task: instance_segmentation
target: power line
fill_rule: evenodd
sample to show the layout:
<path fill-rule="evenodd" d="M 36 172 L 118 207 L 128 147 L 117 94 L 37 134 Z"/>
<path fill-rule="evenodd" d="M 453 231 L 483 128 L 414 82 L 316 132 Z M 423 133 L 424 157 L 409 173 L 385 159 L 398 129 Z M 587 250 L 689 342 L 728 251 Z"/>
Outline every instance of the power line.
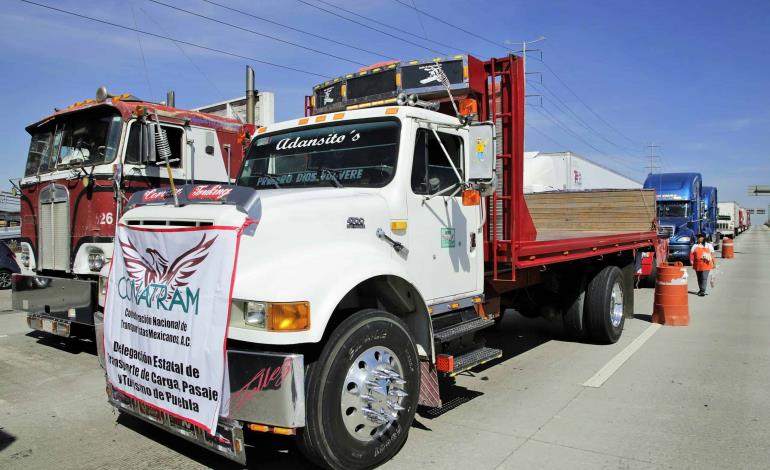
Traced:
<path fill-rule="evenodd" d="M 559 128 L 579 141 L 619 165 L 635 171 L 639 171 L 638 169 L 625 162 L 621 159 L 615 156 L 610 155 L 593 145 L 571 129 L 546 108 L 541 108 L 532 108 L 538 111 L 538 113 L 546 117 Z M 542 109 L 543 113 L 539 110 Z"/>
<path fill-rule="evenodd" d="M 635 145 L 639 145 L 639 144 L 619 130 L 602 117 L 589 106 L 548 64 L 543 59 L 535 57 L 535 59 L 540 61 L 547 70 L 588 110 L 598 119 L 608 127 L 630 142 Z"/>
<path fill-rule="evenodd" d="M 281 27 L 297 32 L 308 35 L 315 38 L 320 39 L 339 45 L 363 52 L 380 57 L 393 60 L 399 60 L 383 53 L 369 50 L 323 36 L 298 28 L 294 27 L 263 17 L 241 10 L 209 0 L 202 0 L 202 1 L 222 8 L 227 10 L 247 16 Z"/>
<path fill-rule="evenodd" d="M 358 61 L 316 49 L 276 37 L 220 20 L 182 8 L 167 4 L 157 0 L 148 0 L 151 2 L 157 4 L 194 16 L 201 18 L 236 29 L 286 44 L 309 51 L 347 62 L 362 66 L 369 65 Z"/>
<path fill-rule="evenodd" d="M 451 27 L 456 29 L 476 38 L 484 41 L 503 49 L 508 50 L 501 43 L 491 40 L 472 32 L 455 25 L 447 21 L 433 15 L 425 11 L 408 4 L 401 0 L 393 0 L 406 7 L 414 10 L 434 20 Z"/>
<path fill-rule="evenodd" d="M 147 83 L 149 92 L 151 96 L 155 94 L 152 87 L 149 73 L 145 56 L 143 49 L 140 33 L 136 33 L 136 37 L 143 65 L 145 76 Z M 131 0 L 130 5 L 134 26 L 138 28 L 138 25 L 135 13 L 134 4 Z"/>
<path fill-rule="evenodd" d="M 419 17 L 419 12 L 417 15 L 418 20 L 423 30 L 424 36 L 420 36 L 409 31 L 383 22 L 378 20 L 355 12 L 324 0 L 315 0 L 321 3 L 336 9 L 341 10 L 347 13 L 385 27 L 392 29 L 419 39 L 427 41 L 452 50 L 462 51 L 470 53 L 467 49 L 450 45 L 428 38 L 426 33 L 422 21 Z M 441 53 L 442 55 L 446 55 L 446 53 Z"/>
<path fill-rule="evenodd" d="M 445 52 L 439 51 L 414 42 L 390 33 L 352 19 L 339 14 L 304 0 L 297 0 L 299 2 L 345 20 L 375 31 L 393 38 L 421 48 L 441 55 L 449 55 Z"/>
<path fill-rule="evenodd" d="M 18 0 L 24 3 L 55 11 L 88 20 L 104 24 L 125 30 L 141 33 L 150 36 L 183 44 L 216 53 L 254 62 L 261 64 L 327 79 L 332 77 L 326 75 L 275 63 L 242 55 L 202 45 L 147 31 L 118 24 L 70 11 L 28 0 Z"/>
<path fill-rule="evenodd" d="M 197 65 L 187 53 L 177 42 L 172 40 L 171 43 L 175 45 L 180 52 L 185 56 L 190 63 L 204 78 L 223 100 L 227 100 L 227 97 L 211 78 Z M 162 26 L 149 15 L 146 10 L 140 7 L 140 11 L 151 21 L 153 22 L 158 29 L 165 33 Z"/>
<path fill-rule="evenodd" d="M 558 94 L 543 83 L 529 82 L 535 85 L 539 88 L 541 87 L 550 94 L 553 100 L 548 96 L 545 97 L 549 101 L 556 107 L 566 114 L 570 115 L 571 118 L 587 130 L 593 133 L 606 142 L 623 151 L 633 151 L 631 148 L 617 143 L 604 135 L 579 116 Z"/>
<path fill-rule="evenodd" d="M 425 27 L 421 18 L 419 12 L 416 12 L 415 16 L 422 30 L 423 34 L 423 35 L 426 39 L 428 37 Z M 411 0 L 412 7 L 413 6 L 416 10 L 416 2 L 415 0 Z"/>
<path fill-rule="evenodd" d="M 544 132 L 537 128 L 533 125 L 529 123 L 526 123 L 525 126 L 541 135 L 543 137 L 555 144 L 560 148 L 558 149 L 562 149 L 566 150 L 570 147 L 564 145 Z"/>

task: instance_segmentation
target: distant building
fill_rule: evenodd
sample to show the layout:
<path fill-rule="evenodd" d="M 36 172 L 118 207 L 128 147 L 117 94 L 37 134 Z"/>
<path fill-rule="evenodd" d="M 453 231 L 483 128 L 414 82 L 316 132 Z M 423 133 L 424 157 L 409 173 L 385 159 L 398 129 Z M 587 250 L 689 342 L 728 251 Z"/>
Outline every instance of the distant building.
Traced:
<path fill-rule="evenodd" d="M 567 190 L 572 191 L 598 189 L 618 189 L 641 188 L 642 183 L 571 152 L 562 152 L 550 153 L 533 151 L 524 153 L 524 193 Z"/>
<path fill-rule="evenodd" d="M 228 100 L 215 103 L 196 108 L 192 110 L 226 117 L 238 119 L 245 123 L 246 119 L 246 95 Z M 255 123 L 258 125 L 267 125 L 275 123 L 274 108 L 274 93 L 261 91 L 257 93 L 257 98 L 255 108 Z"/>
<path fill-rule="evenodd" d="M 14 239 L 20 237 L 20 198 L 3 190 L 0 194 L 0 240 L 5 240 Z"/>

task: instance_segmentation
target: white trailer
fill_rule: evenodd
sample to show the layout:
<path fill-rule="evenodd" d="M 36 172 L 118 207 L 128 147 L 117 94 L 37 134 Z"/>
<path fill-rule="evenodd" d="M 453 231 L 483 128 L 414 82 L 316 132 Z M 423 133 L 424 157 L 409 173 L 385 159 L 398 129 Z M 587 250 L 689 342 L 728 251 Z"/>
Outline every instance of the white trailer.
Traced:
<path fill-rule="evenodd" d="M 524 161 L 524 193 L 530 193 L 560 190 L 624 189 L 635 188 L 642 188 L 642 183 L 568 151 L 564 152 L 549 153 L 535 151 L 525 152 Z"/>
<path fill-rule="evenodd" d="M 717 231 L 718 229 L 720 239 L 726 237 L 734 238 L 736 234 L 736 226 L 738 223 L 738 219 L 739 205 L 735 202 L 718 202 L 718 220 Z"/>
<path fill-rule="evenodd" d="M 206 105 L 192 109 L 195 111 L 236 119 L 246 123 L 247 96 L 242 96 L 236 98 Z M 264 126 L 275 123 L 274 111 L 275 103 L 274 94 L 270 92 L 261 91 L 256 93 L 255 112 L 255 124 Z"/>

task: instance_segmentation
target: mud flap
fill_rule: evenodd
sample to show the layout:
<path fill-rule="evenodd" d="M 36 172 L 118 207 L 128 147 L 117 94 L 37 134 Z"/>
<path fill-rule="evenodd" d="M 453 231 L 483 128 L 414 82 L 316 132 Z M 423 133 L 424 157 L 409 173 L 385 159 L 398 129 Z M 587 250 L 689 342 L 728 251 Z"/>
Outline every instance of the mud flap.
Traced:
<path fill-rule="evenodd" d="M 442 406 L 442 404 L 439 392 L 439 388 L 436 368 L 432 366 L 429 361 L 421 360 L 420 363 L 420 393 L 418 403 L 418 405 L 421 405 L 434 408 Z"/>

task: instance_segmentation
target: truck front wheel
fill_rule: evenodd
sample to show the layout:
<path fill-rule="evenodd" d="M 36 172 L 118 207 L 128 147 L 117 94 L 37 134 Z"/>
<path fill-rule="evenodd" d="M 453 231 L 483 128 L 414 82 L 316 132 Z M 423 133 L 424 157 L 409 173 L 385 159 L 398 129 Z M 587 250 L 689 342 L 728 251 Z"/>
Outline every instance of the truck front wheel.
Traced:
<path fill-rule="evenodd" d="M 624 325 L 624 295 L 633 295 L 633 293 L 625 293 L 622 272 L 617 266 L 606 266 L 594 276 L 589 283 L 586 293 L 585 306 L 587 313 L 589 332 L 594 341 L 605 343 L 616 343 L 621 336 Z"/>
<path fill-rule="evenodd" d="M 310 460 L 330 468 L 358 469 L 374 467 L 390 459 L 403 446 L 414 417 L 419 396 L 420 368 L 415 343 L 405 324 L 398 317 L 383 311 L 369 309 L 361 311 L 346 319 L 334 330 L 317 360 L 308 366 L 306 373 L 306 426 L 298 437 L 298 446 Z"/>

